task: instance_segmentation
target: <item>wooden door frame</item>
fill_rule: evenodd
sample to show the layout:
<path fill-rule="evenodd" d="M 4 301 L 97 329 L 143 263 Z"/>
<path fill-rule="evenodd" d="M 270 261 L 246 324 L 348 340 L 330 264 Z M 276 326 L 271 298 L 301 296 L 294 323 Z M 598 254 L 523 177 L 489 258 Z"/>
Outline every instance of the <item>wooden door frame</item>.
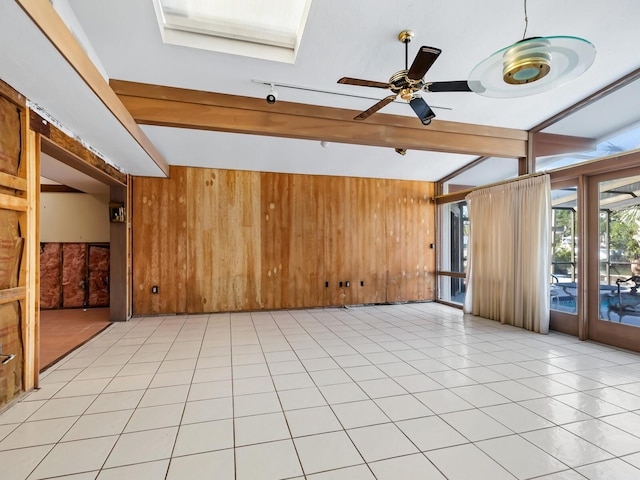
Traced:
<path fill-rule="evenodd" d="M 85 147 L 79 142 L 44 120 L 31 111 L 32 124 L 47 125 L 42 128 L 37 128 L 41 151 L 61 162 L 109 186 L 110 190 L 110 201 L 123 203 L 125 212 L 125 223 L 110 223 L 110 272 L 109 276 L 110 292 L 110 321 L 127 321 L 132 317 L 130 265 L 131 261 L 131 237 L 130 220 L 127 214 L 130 209 L 131 201 L 129 184 L 130 177 L 114 168 Z M 38 177 L 38 192 L 40 187 Z M 37 221 L 39 224 L 39 209 Z"/>
<path fill-rule="evenodd" d="M 576 310 L 576 314 L 554 310 L 550 310 L 550 329 L 575 336 L 580 337 L 580 325 L 584 310 L 580 302 L 583 296 L 582 292 L 578 291 Z M 579 188 L 579 179 L 575 178 L 551 183 L 551 191 L 570 187 L 574 187 Z M 576 209 L 578 228 L 578 233 L 580 226 L 580 216 L 582 209 L 579 195 L 576 199 Z M 582 255 L 582 250 L 581 246 L 577 245 L 579 254 L 577 261 L 580 262 Z M 583 280 L 578 275 L 576 279 L 578 287 L 582 286 Z M 583 268 L 576 264 L 576 269 L 579 275 Z M 582 236 L 577 233 L 579 243 Z"/>

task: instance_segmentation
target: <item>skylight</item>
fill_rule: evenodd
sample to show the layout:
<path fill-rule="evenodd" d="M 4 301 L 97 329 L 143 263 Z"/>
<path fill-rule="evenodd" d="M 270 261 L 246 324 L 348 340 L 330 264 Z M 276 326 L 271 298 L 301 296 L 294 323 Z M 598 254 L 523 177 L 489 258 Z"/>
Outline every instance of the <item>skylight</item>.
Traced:
<path fill-rule="evenodd" d="M 168 43 L 238 55 L 290 63 L 294 63 L 310 7 L 311 0 L 176 0 L 154 0 L 164 42 Z"/>

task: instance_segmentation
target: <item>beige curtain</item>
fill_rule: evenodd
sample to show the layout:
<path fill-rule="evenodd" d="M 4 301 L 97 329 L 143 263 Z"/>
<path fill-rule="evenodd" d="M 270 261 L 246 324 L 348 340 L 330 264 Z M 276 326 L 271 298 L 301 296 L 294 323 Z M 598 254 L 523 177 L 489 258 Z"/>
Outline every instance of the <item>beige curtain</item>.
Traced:
<path fill-rule="evenodd" d="M 467 196 L 470 225 L 468 254 L 467 289 L 464 306 L 465 312 L 542 333 L 548 333 L 550 286 L 549 278 L 550 258 L 550 219 L 551 215 L 550 182 L 548 175 L 540 175 L 474 191 Z"/>

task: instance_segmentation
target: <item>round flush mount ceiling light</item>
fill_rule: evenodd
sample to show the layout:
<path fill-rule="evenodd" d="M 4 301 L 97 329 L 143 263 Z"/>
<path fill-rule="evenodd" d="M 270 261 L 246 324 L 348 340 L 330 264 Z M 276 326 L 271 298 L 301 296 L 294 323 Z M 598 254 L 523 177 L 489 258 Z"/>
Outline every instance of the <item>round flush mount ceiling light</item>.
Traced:
<path fill-rule="evenodd" d="M 500 98 L 512 98 L 537 94 L 557 87 L 577 77 L 586 71 L 593 63 L 596 51 L 594 45 L 580 37 L 564 36 L 551 36 L 525 39 L 496 52 L 478 64 L 471 73 L 467 82 L 472 91 L 484 96 Z"/>

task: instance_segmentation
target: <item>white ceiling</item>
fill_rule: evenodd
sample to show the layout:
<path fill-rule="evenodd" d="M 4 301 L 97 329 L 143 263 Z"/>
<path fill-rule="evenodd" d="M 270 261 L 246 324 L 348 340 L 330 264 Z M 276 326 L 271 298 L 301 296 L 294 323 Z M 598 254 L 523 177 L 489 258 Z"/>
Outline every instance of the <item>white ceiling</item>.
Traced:
<path fill-rule="evenodd" d="M 72 28 L 80 39 L 80 27 L 95 52 L 98 65 L 110 78 L 264 98 L 269 88 L 252 80 L 298 85 L 310 89 L 382 98 L 388 94 L 383 90 L 335 84 L 342 75 L 384 82 L 404 65 L 404 47 L 396 38 L 400 31 L 409 27 L 416 32 L 409 54 L 411 60 L 421 44 L 441 48 L 443 53 L 427 74 L 426 81 L 464 80 L 476 64 L 495 51 L 522 38 L 525 24 L 522 0 L 457 0 L 406 1 L 396 5 L 385 1 L 313 0 L 296 63 L 288 64 L 163 44 L 152 0 L 56 0 L 56 6 L 68 2 L 79 23 Z M 528 129 L 640 67 L 640 28 L 640 1 L 628 0 L 586 0 L 528 0 L 528 36 L 571 35 L 586 38 L 597 47 L 596 59 L 590 70 L 569 84 L 542 94 L 514 99 L 492 99 L 469 93 L 428 93 L 424 98 L 436 108 L 437 119 L 520 129 Z M 392 149 L 335 144 L 323 149 L 318 142 L 155 127 L 142 127 L 169 164 L 318 174 L 430 180 L 438 180 L 476 157 L 472 156 L 413 151 L 399 157 Z M 125 171 L 138 175 L 162 175 L 159 169 L 90 91 L 14 1 L 2 1 L 0 11 L 0 77 L 43 108 Z M 360 110 L 368 109 L 373 100 L 293 89 L 279 89 L 279 100 Z M 581 121 L 590 128 L 583 131 L 579 122 L 571 126 L 571 134 L 600 136 L 609 133 L 609 124 L 598 125 L 590 117 Z M 394 103 L 384 108 L 384 113 L 414 115 L 406 104 Z M 616 114 L 640 117 L 640 108 L 627 108 Z"/>

